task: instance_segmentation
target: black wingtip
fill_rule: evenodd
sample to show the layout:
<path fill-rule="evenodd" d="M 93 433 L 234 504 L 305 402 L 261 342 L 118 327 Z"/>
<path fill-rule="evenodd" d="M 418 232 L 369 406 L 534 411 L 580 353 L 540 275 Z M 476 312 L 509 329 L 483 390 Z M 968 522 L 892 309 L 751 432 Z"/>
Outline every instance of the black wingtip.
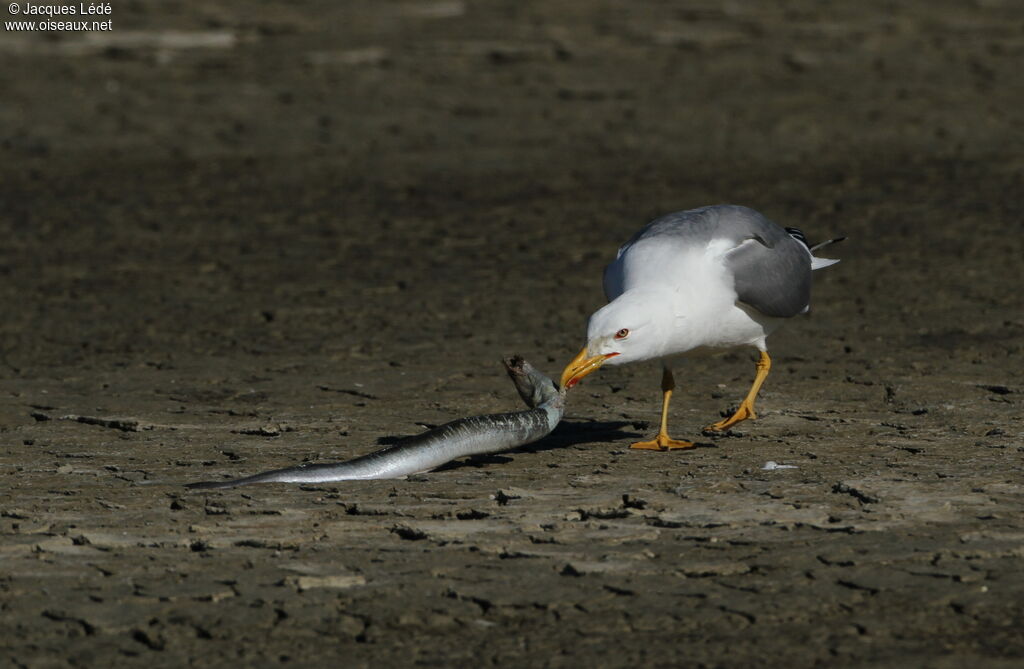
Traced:
<path fill-rule="evenodd" d="M 785 230 L 792 238 L 802 243 L 805 247 L 810 248 L 810 245 L 803 231 L 798 228 L 792 227 L 786 227 Z"/>

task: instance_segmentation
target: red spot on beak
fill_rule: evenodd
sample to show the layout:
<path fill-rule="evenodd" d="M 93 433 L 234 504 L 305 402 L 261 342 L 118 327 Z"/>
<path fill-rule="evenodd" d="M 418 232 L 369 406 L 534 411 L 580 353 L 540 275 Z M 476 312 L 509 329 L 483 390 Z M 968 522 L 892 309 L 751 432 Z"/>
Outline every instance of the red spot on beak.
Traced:
<path fill-rule="evenodd" d="M 594 371 L 598 368 L 609 358 L 619 355 L 618 352 L 604 354 L 588 357 L 586 349 L 584 349 L 568 364 L 562 374 L 560 383 L 567 389 L 574 387 L 581 379 Z"/>

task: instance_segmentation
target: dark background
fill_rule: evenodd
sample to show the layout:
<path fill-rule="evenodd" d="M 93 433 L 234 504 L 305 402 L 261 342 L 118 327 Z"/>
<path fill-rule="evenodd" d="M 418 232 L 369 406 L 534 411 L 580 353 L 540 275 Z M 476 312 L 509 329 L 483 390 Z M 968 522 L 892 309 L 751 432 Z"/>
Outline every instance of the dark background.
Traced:
<path fill-rule="evenodd" d="M 1010 666 L 1021 654 L 1021 307 L 1024 13 L 1016 2 L 475 2 L 113 3 L 110 33 L 0 33 L 0 302 L 3 563 L 0 567 L 0 647 L 15 666 L 102 665 L 147 655 L 150 662 L 317 662 L 433 664 L 463 660 L 511 665 L 846 666 Z M 516 405 L 496 362 L 516 351 L 554 375 L 582 345 L 587 315 L 602 303 L 600 272 L 619 244 L 656 214 L 719 202 L 743 203 L 816 239 L 845 234 L 841 264 L 817 274 L 813 315 L 790 324 L 770 340 L 776 365 L 758 407 L 763 419 L 693 452 L 629 453 L 625 446 L 658 419 L 658 370 L 651 365 L 602 370 L 573 394 L 566 424 L 533 449 L 414 479 L 309 490 L 276 486 L 202 496 L 180 492 L 183 482 L 365 452 L 381 437 L 415 433 L 427 424 Z M 673 424 L 683 438 L 739 401 L 753 373 L 746 351 L 680 364 Z M 771 458 L 800 468 L 764 473 Z"/>

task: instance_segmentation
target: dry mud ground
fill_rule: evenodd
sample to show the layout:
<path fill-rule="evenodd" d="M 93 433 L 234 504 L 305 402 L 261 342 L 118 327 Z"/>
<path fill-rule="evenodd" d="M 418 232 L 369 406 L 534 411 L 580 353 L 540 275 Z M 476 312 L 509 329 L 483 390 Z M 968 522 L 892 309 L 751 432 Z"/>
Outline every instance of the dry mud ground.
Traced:
<path fill-rule="evenodd" d="M 0 34 L 1 378 L 0 383 L 0 663 L 9 666 L 439 666 L 1019 666 L 1024 657 L 1021 307 L 1024 11 L 1014 1 L 884 3 L 750 2 L 435 2 L 113 3 L 114 31 L 104 34 Z M 626 445 L 657 421 L 659 370 L 654 365 L 602 370 L 574 391 L 566 420 L 552 437 L 519 452 L 467 462 L 412 480 L 309 486 L 270 485 L 204 494 L 185 491 L 184 482 L 251 473 L 305 460 L 337 461 L 458 416 L 516 408 L 517 400 L 497 361 L 517 351 L 553 375 L 582 344 L 586 315 L 601 303 L 599 272 L 621 240 L 658 213 L 722 201 L 745 203 L 817 237 L 846 233 L 841 264 L 818 274 L 814 311 L 771 338 L 775 367 L 760 401 L 761 419 L 685 453 L 630 452 Z M 695 433 L 742 397 L 754 371 L 748 351 L 680 363 L 673 423 L 680 436 Z M 767 460 L 796 467 L 764 471 Z"/>

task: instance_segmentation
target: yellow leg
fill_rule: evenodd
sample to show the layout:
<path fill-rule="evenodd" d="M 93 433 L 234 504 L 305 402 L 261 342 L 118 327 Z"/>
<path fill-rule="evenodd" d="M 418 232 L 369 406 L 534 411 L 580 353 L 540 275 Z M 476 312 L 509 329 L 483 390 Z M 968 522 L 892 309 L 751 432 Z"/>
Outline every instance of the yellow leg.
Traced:
<path fill-rule="evenodd" d="M 695 446 L 693 442 L 669 438 L 667 427 L 669 404 L 675 386 L 673 374 L 669 368 L 665 367 L 663 371 L 662 383 L 663 401 L 660 430 L 654 440 L 637 442 L 630 446 L 634 449 L 656 450 L 660 451 L 691 448 Z"/>
<path fill-rule="evenodd" d="M 734 414 L 730 417 L 712 424 L 703 429 L 707 432 L 717 432 L 726 431 L 734 425 L 744 420 L 757 418 L 754 408 L 754 401 L 771 368 L 771 360 L 767 353 L 762 351 L 756 366 L 756 375 L 750 390 Z"/>

